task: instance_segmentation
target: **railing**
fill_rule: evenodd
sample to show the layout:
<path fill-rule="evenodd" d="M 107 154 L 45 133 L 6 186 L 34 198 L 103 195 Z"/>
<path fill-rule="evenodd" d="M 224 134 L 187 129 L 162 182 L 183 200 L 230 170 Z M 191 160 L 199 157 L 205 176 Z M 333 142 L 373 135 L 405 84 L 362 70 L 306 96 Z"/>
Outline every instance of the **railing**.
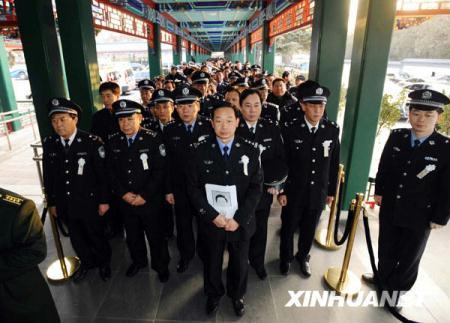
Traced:
<path fill-rule="evenodd" d="M 9 150 L 12 151 L 12 146 L 10 136 L 10 130 L 7 126 L 16 121 L 20 122 L 21 126 L 31 125 L 32 130 L 34 139 L 37 140 L 37 132 L 35 128 L 36 119 L 36 115 L 34 109 L 33 103 L 30 101 L 17 101 L 17 103 L 20 108 L 18 109 L 0 113 L 0 137 L 5 136 L 7 141 Z"/>

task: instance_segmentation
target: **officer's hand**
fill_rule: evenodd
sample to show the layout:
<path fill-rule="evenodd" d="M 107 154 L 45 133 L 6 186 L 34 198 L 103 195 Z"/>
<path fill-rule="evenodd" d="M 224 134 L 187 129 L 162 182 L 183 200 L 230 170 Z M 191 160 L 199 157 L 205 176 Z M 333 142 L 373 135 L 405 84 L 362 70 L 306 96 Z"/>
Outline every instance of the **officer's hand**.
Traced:
<path fill-rule="evenodd" d="M 109 210 L 109 204 L 99 204 L 98 211 L 99 215 L 102 216 Z"/>
<path fill-rule="evenodd" d="M 50 206 L 48 209 L 49 214 L 54 217 L 56 218 L 57 216 L 56 206 Z"/>
<path fill-rule="evenodd" d="M 382 201 L 382 196 L 378 195 L 374 195 L 375 204 L 379 206 L 381 205 Z"/>
<path fill-rule="evenodd" d="M 233 219 L 228 219 L 224 230 L 233 232 L 237 230 L 240 224 Z"/>
<path fill-rule="evenodd" d="M 132 204 L 136 197 L 136 194 L 134 194 L 130 192 L 127 193 L 122 196 L 122 199 L 126 202 L 130 204 Z"/>
<path fill-rule="evenodd" d="M 136 197 L 132 203 L 133 206 L 140 206 L 145 204 L 146 202 L 147 201 L 140 196 L 141 195 L 136 195 Z"/>
<path fill-rule="evenodd" d="M 267 191 L 269 194 L 273 195 L 277 195 L 281 192 L 280 191 L 273 187 L 269 188 L 268 187 Z"/>
<path fill-rule="evenodd" d="M 436 223 L 432 222 L 430 222 L 430 229 L 438 229 L 443 227 L 443 225 L 440 225 Z"/>
<path fill-rule="evenodd" d="M 174 205 L 175 203 L 174 194 L 170 193 L 168 194 L 166 194 L 165 197 L 166 202 L 170 204 L 170 205 Z"/>
<path fill-rule="evenodd" d="M 330 206 L 334 199 L 334 196 L 327 196 L 326 199 L 326 204 Z"/>
<path fill-rule="evenodd" d="M 276 198 L 278 199 L 278 203 L 282 206 L 286 206 L 287 204 L 287 196 L 285 195 L 280 195 Z"/>
<path fill-rule="evenodd" d="M 219 228 L 223 228 L 225 227 L 227 223 L 224 215 L 220 214 L 213 220 L 214 225 Z"/>

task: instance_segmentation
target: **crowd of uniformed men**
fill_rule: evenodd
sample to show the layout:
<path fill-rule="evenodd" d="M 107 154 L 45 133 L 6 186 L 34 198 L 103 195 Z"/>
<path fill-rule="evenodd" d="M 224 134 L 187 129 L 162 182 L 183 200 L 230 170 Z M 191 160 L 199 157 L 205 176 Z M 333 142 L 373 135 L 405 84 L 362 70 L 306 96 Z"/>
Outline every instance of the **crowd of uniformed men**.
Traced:
<path fill-rule="evenodd" d="M 266 279 L 265 259 L 268 219 L 274 195 L 282 207 L 281 218 L 279 271 L 288 276 L 292 260 L 296 259 L 304 276 L 311 276 L 310 252 L 316 227 L 325 204 L 330 204 L 335 196 L 340 146 L 338 125 L 326 117 L 325 108 L 330 92 L 326 87 L 299 75 L 292 86 L 286 71 L 280 79 L 263 72 L 258 64 L 250 66 L 218 59 L 200 65 L 190 64 L 172 68 L 167 76 L 139 81 L 141 103 L 119 98 L 121 88 L 114 82 L 103 82 L 98 89 L 105 107 L 94 114 L 89 132 L 76 128 L 82 109 L 76 103 L 65 98 L 50 98 L 48 105 L 49 118 L 55 132 L 43 140 L 44 183 L 50 215 L 62 220 L 68 227 L 73 248 L 82 263 L 74 278 L 76 282 L 83 280 L 91 269 L 98 268 L 100 278 L 106 281 L 111 278 L 109 237 L 125 234 L 131 261 L 125 276 L 132 277 L 148 264 L 146 239 L 150 248 L 151 267 L 156 271 L 161 282 L 169 281 L 168 241 L 176 231 L 178 273 L 185 272 L 196 253 L 202 261 L 207 314 L 216 313 L 222 295 L 230 296 L 236 315 L 243 316 L 249 264 L 261 280 Z M 410 113 L 412 129 L 394 130 L 384 150 L 376 183 L 376 202 L 381 205 L 379 251 L 379 267 L 387 291 L 411 289 L 417 276 L 418 266 L 431 228 L 446 224 L 449 217 L 449 139 L 435 131 L 436 121 L 449 98 L 438 92 L 428 90 L 411 92 Z M 225 248 L 229 254 L 226 287 L 222 281 L 222 265 Z M 297 251 L 294 255 L 294 234 L 299 231 Z"/>

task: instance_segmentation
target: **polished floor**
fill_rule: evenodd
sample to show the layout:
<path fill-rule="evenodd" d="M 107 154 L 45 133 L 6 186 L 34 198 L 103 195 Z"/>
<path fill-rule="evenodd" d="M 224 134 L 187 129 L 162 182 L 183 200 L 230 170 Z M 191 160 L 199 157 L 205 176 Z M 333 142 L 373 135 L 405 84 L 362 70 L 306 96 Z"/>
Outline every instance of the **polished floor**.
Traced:
<path fill-rule="evenodd" d="M 186 273 L 178 274 L 175 269 L 178 258 L 174 239 L 169 242 L 172 259 L 170 264 L 171 278 L 166 284 L 160 283 L 155 272 L 147 269 L 132 278 L 125 277 L 125 271 L 130 262 L 124 240 L 112 239 L 113 255 L 112 261 L 113 277 L 108 283 L 101 281 L 96 270 L 91 271 L 85 281 L 77 284 L 70 281 L 58 284 L 49 283 L 59 313 L 63 322 L 210 322 L 266 322 L 270 323 L 309 322 L 319 323 L 324 322 L 398 322 L 385 309 L 372 306 L 364 307 L 339 306 L 327 307 L 284 307 L 290 300 L 289 291 L 329 291 L 322 276 L 330 266 L 341 266 L 344 253 L 344 248 L 337 251 L 326 251 L 314 245 L 311 254 L 312 277 L 306 279 L 301 276 L 298 266 L 295 262 L 288 277 L 280 275 L 278 269 L 278 255 L 279 239 L 277 232 L 280 226 L 280 209 L 275 202 L 269 221 L 267 260 L 268 279 L 260 281 L 250 269 L 245 317 L 239 318 L 235 317 L 230 301 L 224 296 L 218 313 L 213 318 L 206 315 L 204 309 L 206 299 L 203 290 L 201 263 L 196 258 Z M 410 319 L 422 322 L 450 322 L 450 226 L 432 232 L 422 261 L 418 279 L 409 299 L 420 299 L 405 307 L 402 313 Z M 34 199 L 40 209 L 42 200 L 36 168 L 28 144 L 31 134 L 28 128 L 23 136 L 14 138 L 15 146 L 13 153 L 0 149 L 0 185 Z M 361 221 L 358 230 L 349 268 L 358 276 L 369 270 L 370 265 Z M 56 259 L 56 250 L 48 220 L 45 224 L 48 244 L 48 256 L 40 266 L 44 274 L 50 263 Z M 377 209 L 370 212 L 370 222 L 375 248 L 377 233 Z M 74 255 L 67 237 L 62 242 L 66 255 Z M 362 285 L 362 293 L 370 291 L 370 286 Z M 324 213 L 323 218 L 326 223 L 328 214 Z"/>

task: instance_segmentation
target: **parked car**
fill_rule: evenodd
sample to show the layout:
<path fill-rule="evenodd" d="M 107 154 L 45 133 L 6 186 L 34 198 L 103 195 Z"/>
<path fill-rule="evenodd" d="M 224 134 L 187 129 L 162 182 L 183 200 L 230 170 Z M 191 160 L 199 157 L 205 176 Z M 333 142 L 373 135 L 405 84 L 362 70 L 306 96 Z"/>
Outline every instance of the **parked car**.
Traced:
<path fill-rule="evenodd" d="M 117 64 L 111 67 L 101 68 L 101 77 L 102 81 L 112 81 L 118 83 L 121 89 L 121 94 L 125 94 L 132 90 L 136 89 L 136 84 L 132 68 L 128 66 L 122 66 Z"/>
<path fill-rule="evenodd" d="M 141 80 L 145 79 L 149 79 L 150 77 L 150 71 L 148 70 L 141 70 L 143 71 L 138 71 L 134 72 L 134 77 L 137 87 L 137 85 Z"/>
<path fill-rule="evenodd" d="M 403 88 L 411 91 L 418 90 L 427 89 L 431 89 L 432 87 L 432 85 L 424 83 L 412 83 L 410 84 L 403 87 Z"/>
<path fill-rule="evenodd" d="M 27 69 L 22 67 L 17 67 L 10 70 L 10 75 L 12 79 L 28 80 L 28 76 Z"/>

